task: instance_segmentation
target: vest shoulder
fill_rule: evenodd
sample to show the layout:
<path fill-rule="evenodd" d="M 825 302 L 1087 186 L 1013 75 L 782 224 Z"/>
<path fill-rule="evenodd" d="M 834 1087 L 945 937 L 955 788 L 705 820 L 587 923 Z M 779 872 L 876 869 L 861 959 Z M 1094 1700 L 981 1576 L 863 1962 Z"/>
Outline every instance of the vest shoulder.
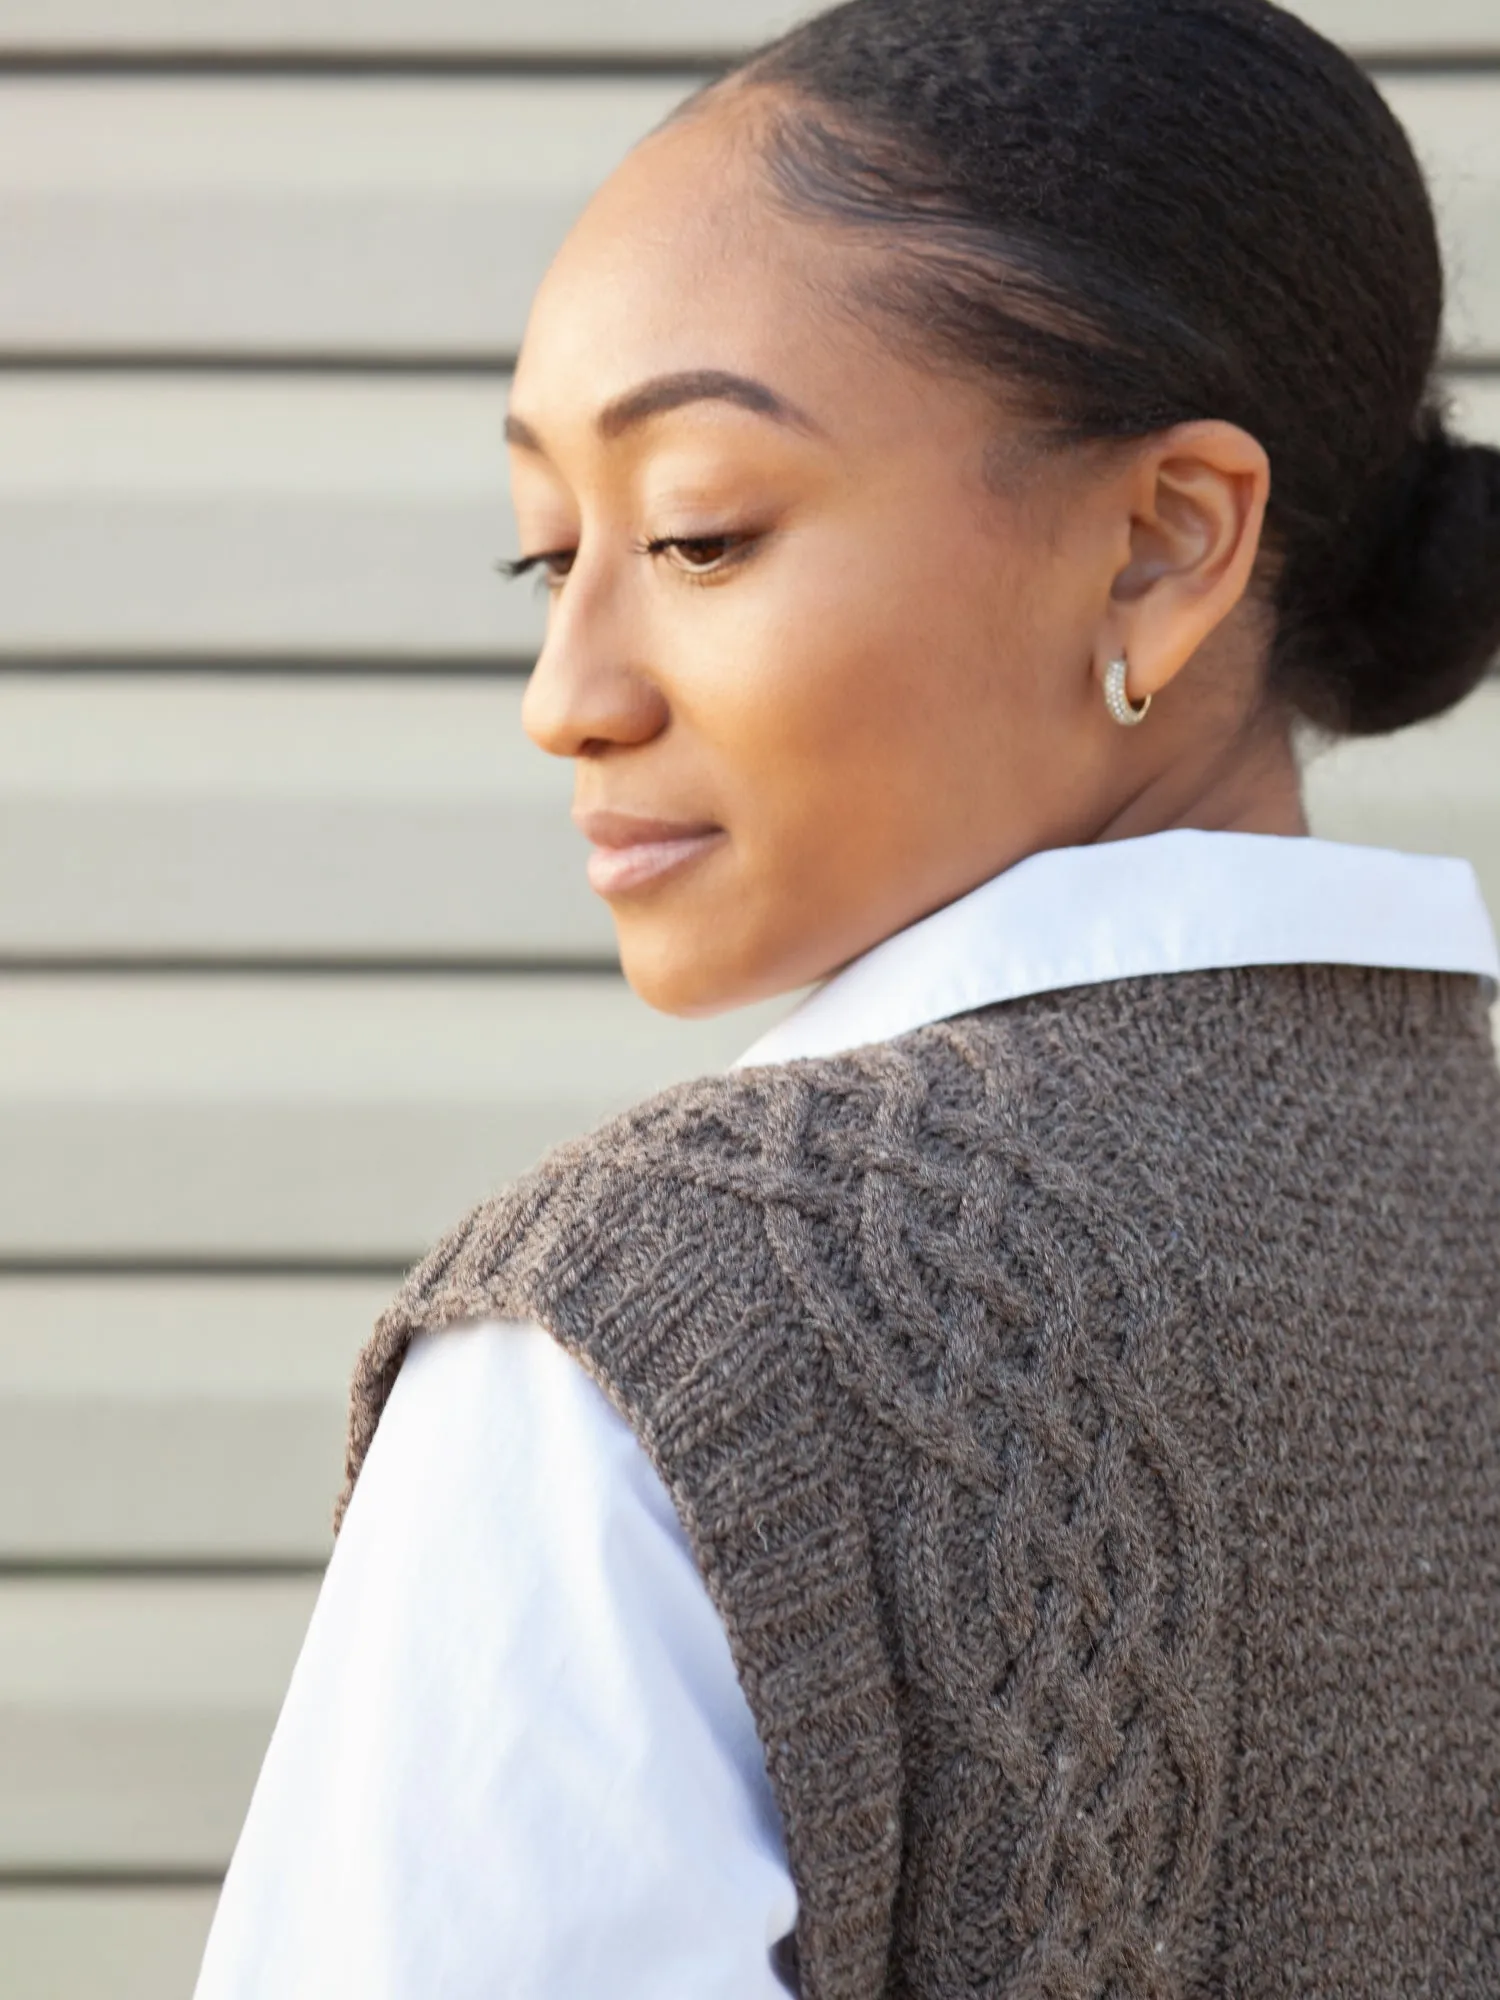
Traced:
<path fill-rule="evenodd" d="M 680 1083 L 640 1102 L 590 1132 L 553 1148 L 526 1174 L 473 1208 L 410 1272 L 359 1355 L 352 1383 L 344 1487 L 335 1509 L 336 1530 L 409 1344 L 419 1334 L 477 1319 L 538 1319 L 558 1331 L 561 1301 L 592 1291 L 603 1273 L 655 1295 L 666 1270 L 684 1254 L 725 1267 L 725 1221 L 743 1226 L 791 1175 L 805 1175 L 803 1135 L 839 1104 L 880 1095 L 868 1060 L 841 1058 L 740 1070 Z M 907 1059 L 888 1057 L 872 1066 L 883 1073 L 906 1068 Z"/>
<path fill-rule="evenodd" d="M 1003 1120 L 995 1121 L 994 1073 L 971 1045 L 983 1030 L 972 1019 L 959 1025 L 938 1023 L 891 1041 L 832 1056 L 730 1071 L 674 1085 L 547 1153 L 529 1172 L 472 1210 L 412 1272 L 392 1311 L 428 1328 L 473 1316 L 482 1306 L 508 1317 L 528 1311 L 536 1285 L 574 1284 L 590 1265 L 649 1241 L 662 1256 L 689 1239 L 696 1242 L 774 1204 L 819 1210 L 831 1223 L 874 1168 L 915 1184 L 923 1175 L 922 1161 L 940 1153 L 1004 1150 Z"/>

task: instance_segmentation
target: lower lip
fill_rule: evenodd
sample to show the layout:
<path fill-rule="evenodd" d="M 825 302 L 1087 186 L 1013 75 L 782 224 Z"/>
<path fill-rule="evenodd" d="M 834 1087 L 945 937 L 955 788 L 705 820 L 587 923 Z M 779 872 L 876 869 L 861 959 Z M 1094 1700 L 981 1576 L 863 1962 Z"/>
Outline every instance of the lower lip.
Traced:
<path fill-rule="evenodd" d="M 723 837 L 719 829 L 681 838 L 648 842 L 622 847 L 596 847 L 590 855 L 587 866 L 588 879 L 593 891 L 604 897 L 622 894 L 658 881 L 680 869 L 718 843 Z"/>

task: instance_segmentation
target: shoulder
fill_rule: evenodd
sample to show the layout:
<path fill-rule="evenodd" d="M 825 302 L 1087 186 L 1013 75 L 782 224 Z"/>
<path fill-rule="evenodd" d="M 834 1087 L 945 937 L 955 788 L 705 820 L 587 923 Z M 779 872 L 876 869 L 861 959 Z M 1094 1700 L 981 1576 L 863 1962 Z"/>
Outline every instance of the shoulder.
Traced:
<path fill-rule="evenodd" d="M 1015 1065 L 1000 1052 L 1006 1031 L 1001 1017 L 978 1014 L 835 1056 L 737 1070 L 671 1088 L 546 1155 L 528 1174 L 469 1213 L 411 1273 L 360 1356 L 352 1389 L 349 1444 L 350 1487 L 411 1340 L 419 1333 L 484 1318 L 539 1320 L 623 1403 L 635 1395 L 628 1377 L 649 1351 L 653 1397 L 747 1327 L 818 1315 L 820 1298 L 862 1318 L 895 1309 L 882 1271 L 893 1257 L 911 1279 L 897 1287 L 904 1297 L 950 1254 L 969 1265 L 976 1234 L 1005 1233 L 1004 1193 L 1026 1169 L 1017 1123 L 1005 1110 L 1016 1089 Z"/>
<path fill-rule="evenodd" d="M 475 1208 L 415 1267 L 387 1318 L 412 1314 L 427 1328 L 481 1315 L 530 1316 L 537 1291 L 576 1286 L 604 1264 L 618 1267 L 643 1240 L 665 1249 L 704 1241 L 705 1233 L 775 1209 L 805 1208 L 830 1221 L 856 1207 L 866 1177 L 880 1175 L 918 1192 L 980 1153 L 1006 1153 L 1014 1142 L 1001 1109 L 1018 1082 L 992 1046 L 1004 1027 L 995 1017 L 971 1016 L 837 1055 L 735 1070 L 671 1087 L 547 1154 L 525 1175 Z"/>

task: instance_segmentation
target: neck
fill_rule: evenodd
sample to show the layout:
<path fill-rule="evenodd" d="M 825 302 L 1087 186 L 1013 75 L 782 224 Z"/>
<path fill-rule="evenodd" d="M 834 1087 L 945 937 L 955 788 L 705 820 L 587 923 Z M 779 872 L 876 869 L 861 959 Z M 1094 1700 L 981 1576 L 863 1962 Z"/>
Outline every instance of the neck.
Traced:
<path fill-rule="evenodd" d="M 1100 841 L 1130 838 L 1180 828 L 1304 837 L 1309 831 L 1302 795 L 1301 782 L 1288 724 L 1281 718 L 1195 759 L 1169 759 L 1165 766 L 1151 775 L 1108 817 L 1093 838 Z"/>

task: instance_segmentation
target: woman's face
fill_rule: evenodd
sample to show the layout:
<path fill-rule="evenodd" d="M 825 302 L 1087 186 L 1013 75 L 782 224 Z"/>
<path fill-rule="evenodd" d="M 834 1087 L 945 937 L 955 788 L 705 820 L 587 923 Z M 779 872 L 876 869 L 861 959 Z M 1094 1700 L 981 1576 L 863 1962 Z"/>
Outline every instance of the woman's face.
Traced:
<path fill-rule="evenodd" d="M 753 145 L 754 113 L 731 96 L 644 142 L 597 196 L 564 245 L 534 304 L 516 374 L 508 430 L 521 545 L 551 586 L 547 636 L 524 701 L 526 729 L 545 750 L 575 760 L 575 819 L 593 844 L 589 878 L 613 910 L 627 978 L 652 1005 L 683 1014 L 713 1011 L 807 984 L 1033 850 L 1093 839 L 1128 792 L 1094 673 L 1119 523 L 1057 459 L 998 487 L 992 471 L 999 419 L 992 391 L 908 359 L 840 305 L 841 285 L 867 250 L 842 232 L 787 218 L 765 192 Z"/>

